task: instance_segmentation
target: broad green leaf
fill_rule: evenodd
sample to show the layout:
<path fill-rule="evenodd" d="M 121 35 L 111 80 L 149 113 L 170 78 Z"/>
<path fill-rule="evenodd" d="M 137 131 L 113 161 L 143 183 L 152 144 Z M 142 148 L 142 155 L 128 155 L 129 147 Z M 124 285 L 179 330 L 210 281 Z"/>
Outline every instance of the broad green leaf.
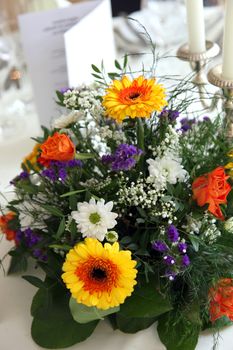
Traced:
<path fill-rule="evenodd" d="M 46 348 L 55 349 L 68 347 L 83 341 L 91 335 L 99 321 L 90 322 L 86 324 L 80 324 L 74 321 L 69 309 L 69 294 L 63 286 L 57 284 L 56 287 L 48 290 L 49 299 L 45 297 L 45 294 L 39 290 L 37 295 L 36 308 L 34 304 L 33 315 L 37 309 L 36 317 L 33 319 L 31 331 L 33 340 L 40 346 Z M 37 312 L 39 307 L 46 311 L 46 315 Z"/>
<path fill-rule="evenodd" d="M 79 303 L 73 298 L 71 296 L 69 305 L 71 313 L 75 321 L 82 324 L 85 324 L 91 321 L 98 320 L 103 320 L 105 316 L 118 312 L 120 308 L 119 307 L 111 308 L 110 308 L 106 310 L 102 310 L 95 307 L 89 307 Z"/>
<path fill-rule="evenodd" d="M 121 307 L 119 313 L 126 317 L 131 318 L 151 318 L 156 317 L 171 310 L 172 307 L 168 299 L 165 298 L 158 290 L 154 277 L 149 276 L 151 277 L 148 283 L 144 282 L 140 287 L 137 287 L 131 297 L 128 297 L 124 303 Z"/>
<path fill-rule="evenodd" d="M 159 317 L 157 329 L 160 340 L 165 345 L 167 350 L 195 350 L 198 340 L 200 330 L 200 326 L 192 323 L 187 319 L 183 316 L 179 315 L 173 311 Z"/>
<path fill-rule="evenodd" d="M 7 274 L 10 275 L 14 273 L 23 272 L 27 270 L 27 258 L 23 253 L 21 254 L 12 255 L 13 252 L 11 252 L 8 254 L 12 256 L 11 259 L 9 268 Z"/>
<path fill-rule="evenodd" d="M 35 185 L 29 183 L 25 183 L 21 181 L 18 187 L 22 189 L 29 194 L 37 194 L 38 192 L 38 187 Z"/>
<path fill-rule="evenodd" d="M 22 278 L 26 280 L 28 282 L 34 286 L 38 288 L 44 288 L 44 281 L 43 281 L 40 279 L 34 276 L 26 275 L 22 276 Z"/>
<path fill-rule="evenodd" d="M 127 318 L 122 315 L 118 313 L 116 315 L 116 320 L 117 328 L 121 330 L 122 332 L 127 333 L 135 333 L 139 331 L 147 328 L 151 326 L 157 319 L 156 317 L 154 318 Z"/>

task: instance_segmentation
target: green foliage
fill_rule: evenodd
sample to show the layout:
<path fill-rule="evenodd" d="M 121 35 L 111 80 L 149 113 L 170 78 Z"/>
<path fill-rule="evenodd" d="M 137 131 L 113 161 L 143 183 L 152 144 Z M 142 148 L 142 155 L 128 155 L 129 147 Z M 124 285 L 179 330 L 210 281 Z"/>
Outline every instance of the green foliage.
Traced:
<path fill-rule="evenodd" d="M 192 323 L 186 318 L 174 311 L 172 311 L 163 315 L 159 317 L 157 330 L 161 341 L 166 347 L 167 350 L 185 350 L 183 349 L 191 350 L 195 350 L 198 340 L 200 329 L 200 325 L 198 324 Z"/>
<path fill-rule="evenodd" d="M 71 313 L 75 321 L 82 324 L 85 324 L 95 320 L 102 320 L 107 316 L 114 313 L 118 312 L 120 308 L 118 307 L 110 308 L 106 310 L 102 310 L 95 307 L 89 307 L 79 303 L 73 298 L 71 296 L 70 300 L 69 305 Z"/>
<path fill-rule="evenodd" d="M 120 330 L 125 333 L 130 333 L 132 334 L 145 329 L 149 327 L 154 323 L 157 321 L 157 317 L 149 318 L 144 317 L 138 318 L 132 318 L 126 317 L 120 313 L 117 313 L 116 316 L 116 327 Z"/>
<path fill-rule="evenodd" d="M 80 324 L 74 321 L 69 310 L 69 296 L 64 287 L 58 284 L 53 285 L 54 281 L 46 281 L 46 288 L 40 288 L 33 299 L 32 308 L 33 321 L 31 331 L 33 340 L 40 346 L 51 349 L 55 349 L 67 347 L 82 341 L 89 337 L 92 333 L 97 325 L 98 321 L 95 321 L 84 324 Z"/>
<path fill-rule="evenodd" d="M 150 276 L 151 278 L 147 284 L 145 280 L 137 287 L 136 287 L 131 297 L 127 298 L 125 302 L 121 306 L 119 313 L 119 315 L 122 315 L 127 318 L 154 318 L 172 309 L 172 306 L 166 296 L 161 293 L 163 292 L 159 290 L 159 287 L 154 277 Z"/>

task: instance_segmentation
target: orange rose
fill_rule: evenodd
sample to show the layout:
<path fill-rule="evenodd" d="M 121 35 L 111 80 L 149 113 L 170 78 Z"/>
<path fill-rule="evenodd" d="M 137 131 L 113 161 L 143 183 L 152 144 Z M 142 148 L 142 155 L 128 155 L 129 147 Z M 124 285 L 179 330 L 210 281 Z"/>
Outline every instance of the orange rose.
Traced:
<path fill-rule="evenodd" d="M 65 134 L 61 134 L 57 132 L 52 136 L 49 136 L 47 140 L 42 144 L 40 146 L 41 151 L 42 151 L 41 155 L 39 159 L 40 163 L 47 166 L 51 160 L 63 161 L 67 161 L 73 159 L 75 154 L 75 146 L 68 136 Z"/>
<path fill-rule="evenodd" d="M 16 240 L 16 231 L 10 229 L 8 225 L 10 221 L 14 219 L 15 215 L 16 214 L 12 212 L 8 212 L 6 215 L 0 216 L 0 231 L 6 235 L 7 240 L 11 241 L 12 240 Z"/>
<path fill-rule="evenodd" d="M 225 220 L 219 204 L 226 204 L 228 195 L 231 190 L 230 184 L 226 180 L 230 177 L 225 174 L 224 167 L 220 166 L 211 172 L 203 175 L 199 177 L 194 181 L 192 186 L 193 194 L 193 199 L 196 200 L 199 206 L 204 206 L 205 204 L 209 204 L 208 209 L 213 215 L 222 220 Z"/>
<path fill-rule="evenodd" d="M 210 289 L 209 294 L 210 304 L 209 308 L 210 316 L 211 321 L 213 322 L 220 318 L 224 316 L 228 317 L 232 322 L 233 320 L 233 279 L 229 278 L 224 278 L 219 281 L 216 286 Z"/>

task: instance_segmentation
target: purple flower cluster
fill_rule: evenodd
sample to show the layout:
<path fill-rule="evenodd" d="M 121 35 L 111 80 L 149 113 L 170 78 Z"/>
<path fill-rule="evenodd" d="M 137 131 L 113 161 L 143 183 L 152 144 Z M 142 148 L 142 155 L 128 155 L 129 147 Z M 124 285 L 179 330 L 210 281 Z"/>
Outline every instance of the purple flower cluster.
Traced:
<path fill-rule="evenodd" d="M 176 110 L 170 110 L 166 108 L 157 116 L 160 118 L 169 118 L 167 119 L 171 122 L 177 121 L 176 120 L 179 116 L 179 112 Z"/>
<path fill-rule="evenodd" d="M 44 177 L 46 177 L 52 181 L 60 181 L 64 183 L 68 175 L 68 170 L 77 167 L 82 167 L 82 163 L 80 160 L 72 159 L 73 160 L 65 161 L 51 161 L 50 163 L 50 167 L 42 171 L 41 175 Z"/>
<path fill-rule="evenodd" d="M 173 225 L 169 225 L 167 229 L 167 243 L 162 240 L 158 240 L 152 243 L 152 249 L 153 249 L 163 254 L 163 262 L 167 267 L 165 272 L 165 276 L 169 278 L 170 281 L 174 280 L 177 274 L 183 269 L 190 265 L 190 260 L 188 255 L 186 254 L 187 250 L 187 245 L 184 240 L 180 241 L 180 237 L 178 229 Z"/>
<path fill-rule="evenodd" d="M 47 256 L 43 250 L 35 247 L 42 239 L 42 237 L 36 233 L 30 228 L 28 228 L 24 230 L 18 230 L 16 233 L 16 238 L 17 242 L 24 242 L 25 245 L 30 249 L 32 249 L 32 255 L 38 259 L 39 260 L 43 261 L 47 261 Z"/>
<path fill-rule="evenodd" d="M 102 160 L 103 164 L 106 164 L 111 166 L 111 170 L 114 171 L 122 171 L 120 170 L 126 171 L 132 169 L 135 165 L 138 157 L 142 154 L 142 150 L 133 145 L 124 144 L 120 144 L 117 148 L 114 154 L 110 155 L 111 154 L 104 155 L 102 156 Z"/>
<path fill-rule="evenodd" d="M 185 132 L 186 132 L 191 129 L 194 124 L 196 124 L 196 120 L 194 119 L 192 119 L 184 118 L 180 120 L 181 126 L 180 130 L 184 133 Z"/>

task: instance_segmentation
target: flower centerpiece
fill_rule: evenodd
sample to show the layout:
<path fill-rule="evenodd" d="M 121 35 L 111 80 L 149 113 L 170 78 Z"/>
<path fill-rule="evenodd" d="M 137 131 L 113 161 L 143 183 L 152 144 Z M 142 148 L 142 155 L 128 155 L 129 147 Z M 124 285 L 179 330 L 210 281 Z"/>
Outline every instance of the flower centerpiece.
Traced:
<path fill-rule="evenodd" d="M 127 58 L 123 63 L 115 62 L 117 73 L 106 74 L 94 65 L 95 85 L 64 89 L 57 92 L 58 103 L 65 111 L 63 115 L 54 121 L 51 129 L 43 128 L 43 136 L 36 138 L 33 152 L 23 160 L 21 173 L 11 181 L 16 197 L 9 202 L 0 218 L 0 228 L 7 239 L 14 241 L 14 246 L 9 253 L 12 257 L 9 273 L 26 270 L 28 258 L 33 259 L 35 265 L 44 271 L 44 279 L 29 274 L 22 277 L 38 288 L 32 302 L 31 312 L 33 317 L 31 333 L 35 342 L 45 348 L 63 348 L 85 340 L 93 333 L 98 323 L 105 318 L 113 327 L 127 333 L 133 333 L 154 325 L 166 350 L 195 349 L 199 334 L 203 329 L 212 328 L 215 334 L 220 327 L 233 322 L 233 193 L 232 189 L 233 163 L 233 152 L 225 134 L 225 124 L 220 114 L 214 120 L 204 117 L 194 119 L 186 111 L 193 98 L 186 97 L 192 83 L 187 80 L 168 90 L 152 74 L 132 76 L 127 71 Z"/>

